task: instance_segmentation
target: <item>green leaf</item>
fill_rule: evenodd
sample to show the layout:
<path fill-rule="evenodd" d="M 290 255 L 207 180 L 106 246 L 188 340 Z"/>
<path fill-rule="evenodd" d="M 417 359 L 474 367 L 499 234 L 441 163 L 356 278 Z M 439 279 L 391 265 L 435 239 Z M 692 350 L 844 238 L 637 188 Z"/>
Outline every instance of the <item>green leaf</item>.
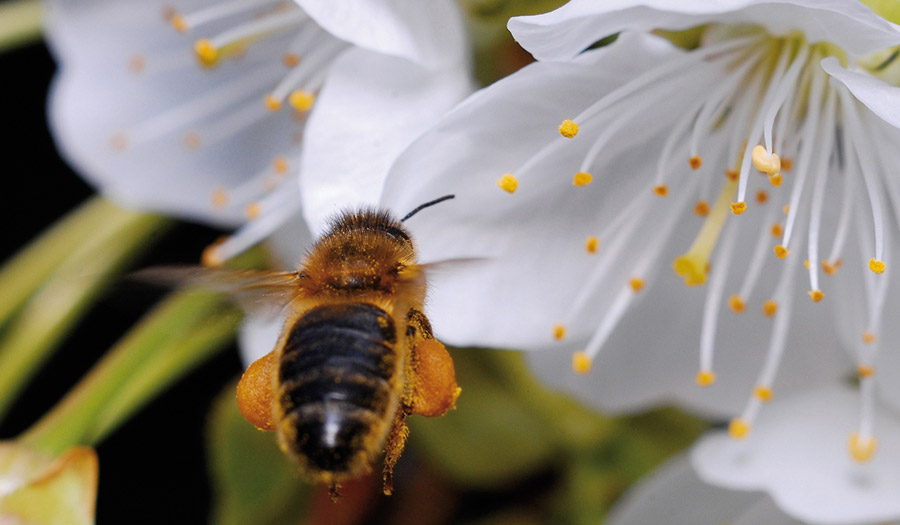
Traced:
<path fill-rule="evenodd" d="M 308 508 L 310 497 L 315 487 L 302 480 L 296 466 L 278 449 L 274 433 L 259 431 L 243 418 L 238 411 L 235 396 L 235 384 L 231 384 L 224 389 L 215 402 L 209 420 L 207 439 L 214 494 L 213 507 L 214 523 L 221 525 L 243 525 L 251 523 L 257 525 L 298 524 Z"/>

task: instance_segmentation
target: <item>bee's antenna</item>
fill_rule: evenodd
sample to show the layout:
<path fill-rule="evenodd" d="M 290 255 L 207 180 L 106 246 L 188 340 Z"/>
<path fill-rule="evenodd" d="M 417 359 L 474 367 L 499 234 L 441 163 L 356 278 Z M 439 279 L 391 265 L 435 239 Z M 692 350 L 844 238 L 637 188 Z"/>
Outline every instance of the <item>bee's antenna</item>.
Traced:
<path fill-rule="evenodd" d="M 420 205 L 411 211 L 400 220 L 401 223 L 405 221 L 423 209 L 447 200 L 455 198 L 456 195 L 450 194 L 431 201 L 425 203 Z"/>

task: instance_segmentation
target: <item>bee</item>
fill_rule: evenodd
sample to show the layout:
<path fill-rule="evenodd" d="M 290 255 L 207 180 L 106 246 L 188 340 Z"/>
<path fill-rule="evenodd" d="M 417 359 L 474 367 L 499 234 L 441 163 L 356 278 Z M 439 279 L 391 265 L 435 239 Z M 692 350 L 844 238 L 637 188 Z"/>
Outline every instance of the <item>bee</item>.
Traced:
<path fill-rule="evenodd" d="M 215 268 L 151 271 L 150 279 L 186 282 L 230 292 L 241 302 L 261 302 L 279 307 L 284 316 L 283 328 L 273 350 L 247 368 L 237 387 L 238 407 L 246 419 L 262 430 L 275 430 L 280 448 L 309 478 L 328 485 L 333 499 L 338 499 L 340 482 L 369 473 L 378 454 L 384 451 L 384 494 L 392 493 L 392 474 L 409 434 L 406 418 L 412 414 L 437 417 L 454 407 L 459 393 L 452 361 L 444 346 L 434 338 L 430 324 L 423 311 L 426 289 L 425 266 L 417 264 L 413 241 L 402 223 L 423 208 L 454 197 L 449 195 L 419 206 L 399 221 L 383 210 L 368 209 L 340 214 L 311 248 L 296 272 L 277 272 Z"/>

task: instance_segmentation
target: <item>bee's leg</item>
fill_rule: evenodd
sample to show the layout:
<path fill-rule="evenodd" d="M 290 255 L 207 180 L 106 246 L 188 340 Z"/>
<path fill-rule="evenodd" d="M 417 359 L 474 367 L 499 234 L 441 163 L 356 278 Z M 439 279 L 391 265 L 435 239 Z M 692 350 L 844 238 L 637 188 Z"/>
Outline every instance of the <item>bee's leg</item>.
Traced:
<path fill-rule="evenodd" d="M 277 370 L 277 359 L 274 351 L 252 363 L 243 374 L 237 386 L 237 401 L 239 410 L 244 417 L 260 430 L 274 430 L 276 426 L 273 414 L 273 405 L 275 397 L 273 389 L 273 376 Z"/>
<path fill-rule="evenodd" d="M 434 417 L 442 415 L 454 407 L 461 390 L 457 385 L 453 361 L 443 344 L 434 338 L 426 316 L 417 310 L 411 310 L 409 316 L 409 335 L 412 339 L 411 344 L 411 368 L 408 372 L 412 385 L 411 391 L 404 401 L 408 408 L 408 412 L 429 417 Z"/>
<path fill-rule="evenodd" d="M 385 495 L 391 495 L 393 490 L 393 469 L 397 462 L 405 446 L 409 433 L 409 429 L 406 423 L 406 419 L 407 415 L 402 406 L 397 412 L 394 419 L 391 430 L 386 440 L 383 476 L 383 491 Z"/>
<path fill-rule="evenodd" d="M 339 483 L 335 481 L 331 481 L 329 485 L 329 497 L 333 503 L 337 503 L 340 498 L 341 498 L 340 489 L 341 488 Z"/>

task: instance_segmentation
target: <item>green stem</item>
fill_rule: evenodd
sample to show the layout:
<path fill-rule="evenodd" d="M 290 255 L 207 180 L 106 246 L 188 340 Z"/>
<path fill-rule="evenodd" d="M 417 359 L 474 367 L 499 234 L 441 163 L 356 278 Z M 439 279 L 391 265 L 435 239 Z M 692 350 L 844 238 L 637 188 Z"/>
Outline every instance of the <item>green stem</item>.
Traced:
<path fill-rule="evenodd" d="M 105 225 L 109 224 L 109 216 L 119 209 L 102 197 L 95 197 L 87 201 L 58 221 L 3 265 L 0 269 L 0 288 L 3 292 L 0 302 L 0 327 L 10 318 L 40 286 L 44 281 L 86 238 Z"/>
<path fill-rule="evenodd" d="M 14 321 L 7 326 L 0 344 L 0 415 L 4 414 L 21 389 L 61 340 L 86 312 L 88 308 L 100 294 L 113 276 L 126 267 L 131 260 L 150 245 L 151 237 L 169 223 L 165 218 L 111 207 L 104 214 L 104 224 L 98 226 L 91 232 L 78 237 L 79 245 L 59 266 L 55 272 L 31 298 Z"/>
<path fill-rule="evenodd" d="M 56 454 L 76 444 L 94 444 L 104 437 L 132 413 L 169 384 L 173 382 L 232 340 L 238 315 L 234 310 L 224 307 L 220 297 L 214 294 L 187 291 L 175 294 L 159 305 L 122 339 L 113 348 L 64 399 L 21 437 L 22 442 L 51 454 Z"/>
<path fill-rule="evenodd" d="M 0 52 L 15 48 L 38 40 L 41 36 L 42 20 L 42 8 L 40 0 L 13 0 L 0 4 Z"/>

